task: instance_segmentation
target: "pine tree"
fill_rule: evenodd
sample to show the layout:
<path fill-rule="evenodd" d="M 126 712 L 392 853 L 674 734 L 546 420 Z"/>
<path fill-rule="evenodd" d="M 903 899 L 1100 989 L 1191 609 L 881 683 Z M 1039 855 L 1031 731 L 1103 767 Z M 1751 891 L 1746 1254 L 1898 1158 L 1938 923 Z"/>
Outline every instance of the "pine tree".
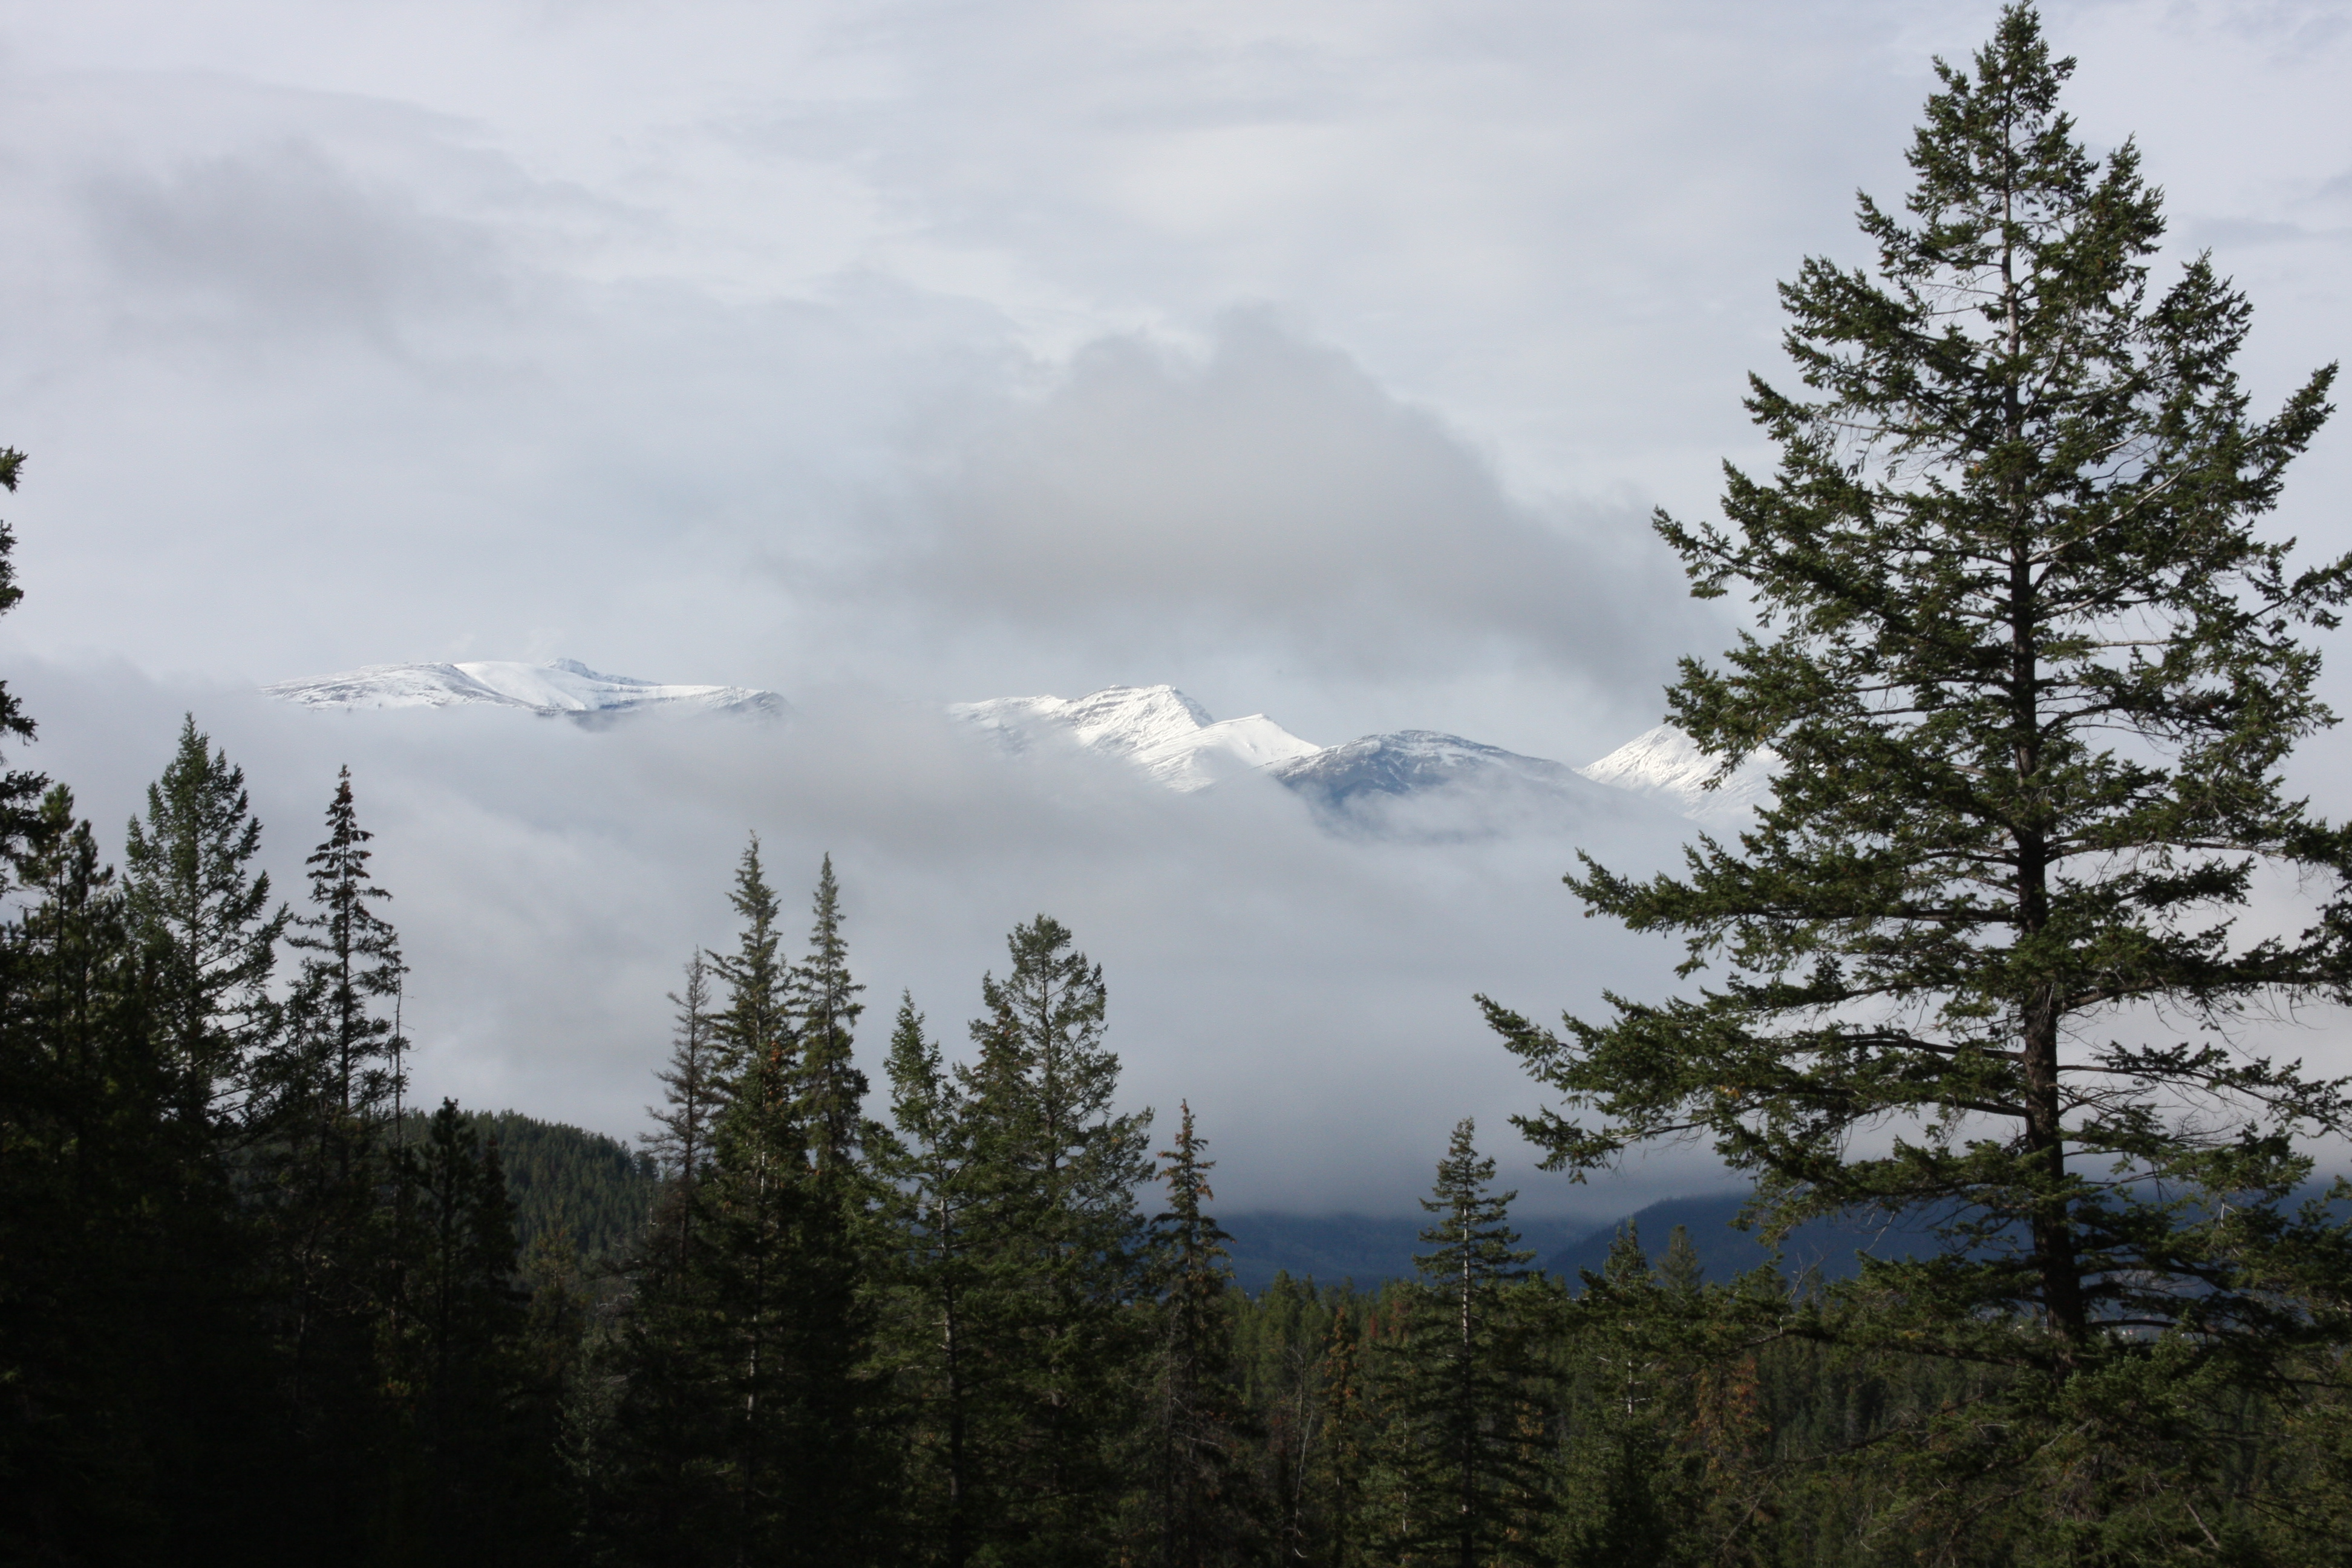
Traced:
<path fill-rule="evenodd" d="M 1398 1413 L 1410 1507 L 1403 1544 L 1427 1560 L 1472 1568 L 1483 1563 L 1530 1559 L 1536 1548 L 1532 1500 L 1537 1444 L 1524 1427 L 1523 1304 L 1514 1298 L 1534 1254 L 1519 1249 L 1507 1213 L 1517 1194 L 1492 1192 L 1495 1162 L 1475 1152 L 1474 1122 L 1466 1118 L 1455 1126 L 1423 1210 L 1438 1217 L 1421 1236 L 1433 1251 L 1415 1257 L 1419 1275 L 1404 1336 L 1391 1345 L 1387 1371 Z"/>
<path fill-rule="evenodd" d="M 671 993 L 667 998 L 677 1009 L 669 1062 L 656 1076 L 664 1088 L 665 1106 L 647 1109 L 656 1131 L 646 1139 L 645 1151 L 655 1158 L 667 1184 L 656 1202 L 655 1233 L 664 1266 L 682 1268 L 692 1243 L 697 1187 L 710 1162 L 713 1129 L 724 1104 L 724 1083 L 718 1065 L 706 957 L 698 951 L 687 963 L 683 993 Z"/>
<path fill-rule="evenodd" d="M 809 954 L 793 972 L 785 1003 L 799 1035 L 802 1114 L 810 1128 L 815 1165 L 821 1172 L 848 1173 L 856 1169 L 864 1119 L 863 1101 L 871 1086 L 853 1060 L 854 1027 L 864 1008 L 856 999 L 865 988 L 850 978 L 841 931 L 837 887 L 828 854 L 824 859 L 814 899 L 814 921 Z"/>
<path fill-rule="evenodd" d="M 1149 1293 L 1147 1243 L 1135 1190 L 1153 1173 L 1148 1149 L 1149 1113 L 1115 1113 L 1118 1058 L 1102 1044 L 1108 1002 L 1100 968 L 1073 948 L 1069 931 L 1043 914 L 1010 933 L 1011 970 L 982 981 L 983 1015 L 971 1025 L 979 1059 L 957 1069 L 969 1108 L 979 1281 L 971 1298 L 975 1344 L 997 1362 L 988 1388 L 984 1492 L 992 1513 L 985 1542 L 1012 1562 L 1043 1564 L 1100 1563 L 1116 1551 L 1119 1514 L 1133 1471 L 1120 1443 L 1150 1348 L 1144 1317 L 1134 1310 Z"/>
<path fill-rule="evenodd" d="M 1561 1490 L 1562 1563 L 1570 1568 L 1605 1568 L 1626 1562 L 1680 1563 L 1688 1510 L 1676 1490 L 1676 1457 L 1669 1448 L 1664 1408 L 1670 1363 L 1658 1355 L 1653 1326 L 1659 1313 L 1660 1271 L 1654 1269 L 1635 1223 L 1620 1226 L 1597 1278 L 1588 1271 L 1569 1330 L 1571 1354 L 1588 1384 L 1580 1426 L 1567 1447 Z M 1686 1233 L 1677 1226 L 1685 1249 L 1675 1257 L 1676 1291 L 1695 1283 Z"/>
<path fill-rule="evenodd" d="M 326 813 L 327 837 L 308 858 L 311 912 L 294 921 L 289 944 L 306 956 L 284 1006 L 284 1027 L 254 1066 L 252 1113 L 257 1135 L 254 1191 L 265 1236 L 280 1338 L 282 1423 L 291 1443 L 298 1482 L 278 1520 L 286 1542 L 352 1544 L 379 1506 L 400 1418 L 387 1396 L 385 1346 L 402 1333 L 403 1194 L 387 1140 L 397 1076 L 390 1065 L 398 1037 L 384 1000 L 397 996 L 403 969 L 396 932 L 372 907 L 388 897 L 368 872 L 370 833 L 358 825 L 349 770 L 343 769 Z"/>
<path fill-rule="evenodd" d="M 916 1559 L 961 1568 L 970 1562 L 985 1512 L 974 1441 L 991 1359 L 975 1349 L 973 1316 L 979 1188 L 970 1153 L 970 1105 L 911 999 L 902 993 L 887 1067 L 892 1095 L 893 1129 L 871 1129 L 867 1141 L 889 1195 L 885 1220 L 895 1237 L 892 1306 L 884 1328 L 908 1438 L 901 1510 Z"/>
<path fill-rule="evenodd" d="M 1155 1220 L 1168 1253 L 1169 1282 L 1162 1310 L 1166 1323 L 1159 1394 L 1159 1557 L 1165 1568 L 1200 1568 L 1247 1560 L 1255 1535 L 1243 1448 L 1249 1435 L 1236 1384 L 1231 1310 L 1228 1236 L 1202 1206 L 1213 1195 L 1207 1178 L 1215 1163 L 1203 1157 L 1208 1140 L 1197 1136 L 1188 1101 L 1181 1106 L 1180 1127 L 1173 1149 L 1160 1152 L 1170 1208 Z"/>
<path fill-rule="evenodd" d="M 2312 1164 L 2296 1140 L 2352 1127 L 2343 1086 L 2251 1049 L 2232 1030 L 2263 1005 L 2343 995 L 2352 972 L 2341 890 L 2300 935 L 2251 936 L 2232 929 L 2264 867 L 2340 889 L 2352 844 L 2285 793 L 2279 769 L 2294 743 L 2330 721 L 2303 627 L 2331 628 L 2352 584 L 2352 558 L 2302 570 L 2253 528 L 2328 413 L 2329 366 L 2259 421 L 2231 370 L 2250 307 L 2200 255 L 2158 293 L 2149 275 L 2165 221 L 2131 142 L 2095 159 L 2057 105 L 2073 62 L 2052 58 L 2032 9 L 2011 5 L 1969 70 L 1944 65 L 1913 148 L 1907 216 L 1861 202 L 1873 269 L 1810 259 L 1781 293 L 1809 402 L 1755 379 L 1747 406 L 1781 450 L 1773 478 L 1727 471 L 1725 530 L 1658 520 L 1702 596 L 1746 593 L 1759 626 L 1718 666 L 1690 659 L 1668 696 L 1673 719 L 1725 768 L 1767 752 L 1780 761 L 1776 796 L 1735 846 L 1704 839 L 1683 875 L 1633 880 L 1588 860 L 1570 883 L 1594 911 L 1686 940 L 1691 966 L 1728 965 L 1720 986 L 1661 1005 L 1611 997 L 1616 1016 L 1554 1036 L 1489 1003 L 1490 1018 L 1567 1107 L 1523 1121 L 1556 1167 L 1582 1173 L 1653 1137 L 1703 1133 L 1733 1167 L 1755 1173 L 1768 1235 L 1813 1215 L 1874 1210 L 1940 1223 L 1939 1255 L 1870 1264 L 1828 1321 L 1851 1342 L 2026 1368 L 1994 1410 L 1926 1423 L 1917 1496 L 1976 1507 L 1973 1476 L 2032 1474 L 2051 1536 L 2082 1563 L 2200 1542 L 2224 1454 L 2212 1389 L 2263 1388 L 2289 1400 L 2294 1359 L 2341 1335 L 2352 1245 L 2317 1215 L 2282 1212 Z"/>
<path fill-rule="evenodd" d="M 259 848 L 260 825 L 251 813 L 243 773 L 196 729 L 191 715 L 184 718 L 175 756 L 147 793 L 146 822 L 132 819 L 127 830 L 125 862 L 129 912 L 151 952 L 152 1004 L 178 1083 L 179 1115 L 193 1125 L 210 1125 L 219 1096 L 240 1086 L 251 1057 L 274 1033 L 277 1013 L 267 989 L 289 913 L 271 910 L 268 874 L 249 868 Z"/>
<path fill-rule="evenodd" d="M 340 1116 L 369 1118 L 382 1114 L 398 1093 L 396 1054 L 399 1047 L 394 1021 L 379 1014 L 383 999 L 397 996 L 405 973 L 395 931 L 373 908 L 392 895 L 375 884 L 367 868 L 373 834 L 358 826 L 349 769 L 344 767 L 327 812 L 328 836 L 306 859 L 313 912 L 296 921 L 290 945 L 312 956 L 304 961 L 299 1005 L 311 1035 L 313 1067 Z"/>
<path fill-rule="evenodd" d="M 752 836 L 740 857 L 730 901 L 742 925 L 733 952 L 708 954 L 709 969 L 728 989 L 727 1005 L 712 1021 L 720 1049 L 722 1080 L 736 1084 L 761 1061 L 773 1057 L 780 1073 L 792 1074 L 797 1058 L 797 1040 L 790 1021 L 788 994 L 791 979 L 789 965 L 781 954 L 780 902 L 765 877 L 757 835 Z"/>
<path fill-rule="evenodd" d="M 723 1108 L 711 1129 L 709 1165 L 678 1199 L 684 1236 L 676 1267 L 666 1257 L 646 1259 L 625 1365 L 642 1385 L 620 1419 L 649 1415 L 658 1424 L 667 1452 L 639 1445 L 615 1534 L 642 1541 L 666 1533 L 665 1556 L 739 1556 L 808 1564 L 863 1560 L 882 1527 L 869 1394 L 870 1326 L 853 1172 L 820 1167 L 802 1042 L 789 1004 L 793 976 L 778 956 L 777 902 L 752 840 L 740 862 L 731 900 L 741 922 L 734 952 L 709 959 L 729 991 L 712 1028 L 723 1049 Z M 844 1005 L 854 993 L 828 896 L 819 897 L 832 994 Z M 828 1022 L 836 1073 L 848 1074 L 846 1026 L 854 1011 Z M 656 1476 L 670 1487 L 668 1497 L 645 1483 Z"/>
<path fill-rule="evenodd" d="M 0 774 L 0 891 L 6 891 L 8 874 L 20 868 L 26 856 L 39 849 L 43 821 L 39 803 L 49 784 L 46 777 L 31 770 L 13 769 Z M 36 724 L 4 681 L 0 681 L 0 740 L 32 741 L 36 733 Z M 24 592 L 16 584 L 13 562 L 14 532 L 7 523 L 0 521 L 0 616 L 20 603 Z M 0 489 L 15 492 L 26 456 L 14 447 L 0 447 Z"/>
<path fill-rule="evenodd" d="M 1360 1568 L 1370 1531 L 1365 1528 L 1364 1502 L 1373 1427 L 1360 1352 L 1362 1327 L 1351 1311 L 1335 1312 L 1327 1346 L 1324 1375 L 1326 1405 L 1325 1431 L 1321 1446 L 1323 1492 L 1330 1568 Z"/>
<path fill-rule="evenodd" d="M 118 1541 L 128 1551 L 164 1549 L 172 1531 L 151 1486 L 160 1337 L 145 1271 L 158 1238 L 149 1200 L 173 1174 L 156 1168 L 154 1108 L 164 1098 L 145 1035 L 138 957 L 112 868 L 102 867 L 89 823 L 75 819 L 70 792 L 57 784 L 43 798 L 44 821 L 25 835 L 14 864 L 30 904 L 0 940 L 0 1469 L 13 1505 L 0 1509 L 0 1557 L 30 1562 L 74 1558 L 97 1542 Z"/>

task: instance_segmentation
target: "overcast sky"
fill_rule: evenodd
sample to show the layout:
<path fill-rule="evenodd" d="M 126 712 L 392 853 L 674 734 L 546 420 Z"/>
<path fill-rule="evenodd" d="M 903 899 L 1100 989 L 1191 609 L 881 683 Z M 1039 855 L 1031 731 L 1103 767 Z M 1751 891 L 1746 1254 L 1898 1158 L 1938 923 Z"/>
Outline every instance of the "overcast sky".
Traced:
<path fill-rule="evenodd" d="M 1234 1205 L 1402 1210 L 1462 1113 L 1493 1128 L 1534 1100 L 1468 1006 L 1478 989 L 1539 1014 L 1590 1003 L 1602 978 L 1663 990 L 1668 954 L 1577 919 L 1558 839 L 1377 848 L 1318 837 L 1279 801 L 1176 802 L 1052 759 L 1018 770 L 947 742 L 930 717 L 942 700 L 1169 680 L 1223 717 L 1262 710 L 1315 742 L 1424 726 L 1582 763 L 1655 721 L 1674 656 L 1723 640 L 1643 525 L 1651 506 L 1707 515 L 1724 458 L 1758 459 L 1741 377 L 1777 366 L 1775 283 L 1816 252 L 1858 262 L 1853 191 L 1896 196 L 1932 55 L 1963 56 L 1990 30 L 1992 4 L 1404 3 L 389 3 L 0 1 L 0 435 L 31 455 L 11 518 L 27 599 L 0 629 L 0 653 L 44 727 L 36 759 L 115 833 L 190 709 L 253 776 L 281 873 L 299 865 L 339 762 L 352 763 L 411 955 L 421 1087 L 635 1132 L 677 962 L 728 935 L 723 885 L 743 833 L 761 830 L 796 900 L 827 848 L 843 867 L 859 966 L 882 1011 L 905 985 L 953 1043 L 1012 921 L 1051 908 L 1106 964 L 1135 1098 L 1194 1100 Z M 2208 247 L 2256 304 L 2245 372 L 2263 404 L 2352 344 L 2352 5 L 2121 3 L 2050 5 L 2053 41 L 2083 60 L 2070 102 L 2095 147 L 2137 136 L 2183 255 Z M 479 713 L 330 720 L 268 710 L 253 685 L 380 661 L 560 656 L 640 677 L 773 687 L 801 710 L 780 733 L 659 726 L 591 735 Z M 2279 526 L 2317 547 L 2352 548 L 2352 428 L 2338 424 L 2292 479 Z M 1710 1179 L 1687 1159 L 1600 1196 L 1527 1175 L 1528 1204 L 1571 1210 Z M 2333 738 L 2304 767 L 2324 807 L 2352 812 Z M 1622 824 L 1591 827 L 1636 859 L 1660 847 Z"/>

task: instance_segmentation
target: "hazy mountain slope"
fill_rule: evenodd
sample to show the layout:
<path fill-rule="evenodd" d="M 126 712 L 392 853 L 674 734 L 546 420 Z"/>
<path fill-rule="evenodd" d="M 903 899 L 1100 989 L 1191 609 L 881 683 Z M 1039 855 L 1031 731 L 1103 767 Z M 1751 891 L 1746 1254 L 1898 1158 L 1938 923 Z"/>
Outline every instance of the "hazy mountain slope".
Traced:
<path fill-rule="evenodd" d="M 283 681 L 263 688 L 267 694 L 299 706 L 324 710 L 433 708 L 468 705 L 503 707 L 592 722 L 625 713 L 656 710 L 713 711 L 773 717 L 787 710 L 785 701 L 775 692 L 730 686 L 669 684 L 602 673 L 571 658 L 541 664 L 499 661 L 377 665 L 331 675 Z"/>
<path fill-rule="evenodd" d="M 1308 1215 L 1276 1212 L 1253 1212 L 1218 1216 L 1230 1237 L 1230 1259 L 1237 1285 L 1253 1293 L 1265 1289 L 1278 1272 L 1330 1285 L 1351 1279 L 1359 1289 L 1371 1289 L 1384 1280 L 1413 1278 L 1415 1255 L 1431 1250 L 1419 1235 L 1431 1223 L 1428 1216 Z M 1576 1247 L 1593 1228 L 1589 1219 L 1532 1219 L 1515 1223 L 1526 1247 L 1543 1257 Z"/>
<path fill-rule="evenodd" d="M 1266 773 L 1306 799 L 1326 826 L 1347 833 L 1429 840 L 1482 837 L 1520 829 L 1567 830 L 1652 825 L 1664 815 L 1634 795 L 1591 782 L 1566 764 L 1520 754 L 1451 734 L 1427 731 L 1407 731 L 1369 736 L 1267 768 Z"/>

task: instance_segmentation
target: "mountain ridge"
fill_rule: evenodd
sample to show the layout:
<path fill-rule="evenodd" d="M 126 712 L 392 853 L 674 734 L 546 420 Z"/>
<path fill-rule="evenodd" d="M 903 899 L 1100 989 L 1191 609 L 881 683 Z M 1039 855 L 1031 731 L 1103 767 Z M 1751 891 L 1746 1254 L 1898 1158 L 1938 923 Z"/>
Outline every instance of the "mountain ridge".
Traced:
<path fill-rule="evenodd" d="M 766 718 L 782 717 L 790 708 L 777 692 L 733 686 L 674 684 L 602 673 L 575 659 L 560 658 L 540 664 L 498 660 L 369 665 L 335 674 L 281 681 L 261 688 L 270 697 L 317 711 L 487 706 L 520 709 L 542 717 L 562 717 L 583 723 L 603 723 L 624 714 L 657 710 L 712 711 Z"/>
<path fill-rule="evenodd" d="M 1749 820 L 1769 792 L 1778 759 L 1761 752 L 1717 781 L 1717 763 L 1672 724 L 1656 727 L 1580 768 L 1433 730 L 1402 729 L 1324 746 L 1289 731 L 1263 712 L 1221 721 L 1173 685 L 1106 687 L 1075 699 L 1043 694 L 950 703 L 944 711 L 952 721 L 984 734 L 1009 756 L 1027 753 L 1042 742 L 1063 743 L 1125 763 L 1159 785 L 1188 795 L 1260 773 L 1303 799 L 1324 827 L 1345 833 L 1443 840 L 1491 834 L 1512 825 L 1582 819 L 1640 797 L 1709 827 L 1735 827 Z M 498 660 L 387 664 L 269 684 L 261 689 L 279 700 L 320 711 L 491 705 L 601 728 L 625 715 L 659 710 L 781 718 L 792 710 L 777 692 L 735 686 L 667 683 L 600 672 L 573 658 L 538 664 Z"/>

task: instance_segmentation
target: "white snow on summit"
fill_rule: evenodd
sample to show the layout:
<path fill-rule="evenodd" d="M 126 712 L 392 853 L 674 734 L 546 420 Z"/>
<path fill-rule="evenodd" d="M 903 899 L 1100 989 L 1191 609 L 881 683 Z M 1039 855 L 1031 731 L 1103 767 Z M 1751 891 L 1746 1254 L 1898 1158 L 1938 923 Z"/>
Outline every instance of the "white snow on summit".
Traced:
<path fill-rule="evenodd" d="M 1711 791 L 1705 786 L 1718 770 L 1718 760 L 1703 752 L 1688 736 L 1672 724 L 1662 724 L 1577 772 L 1594 782 L 1664 798 L 1693 821 L 1731 826 L 1749 819 L 1772 791 L 1777 759 L 1767 752 L 1751 756 Z"/>
<path fill-rule="evenodd" d="M 503 706 L 593 724 L 626 712 L 656 710 L 719 711 L 771 717 L 782 714 L 787 706 L 777 693 L 731 686 L 666 684 L 598 672 L 574 659 L 559 659 L 543 665 L 505 660 L 379 665 L 333 675 L 279 682 L 262 689 L 269 695 L 302 707 L 323 710 L 436 708 L 461 705 Z"/>
<path fill-rule="evenodd" d="M 1111 687 L 1076 700 L 1047 696 L 999 699 L 950 705 L 952 717 L 988 731 L 1010 752 L 1024 751 L 1039 735 L 1062 734 L 1085 748 L 1129 761 L 1155 781 L 1182 792 L 1197 791 L 1229 776 L 1313 754 L 1322 749 L 1286 731 L 1262 714 L 1216 722 L 1193 700 L 1171 686 Z"/>

